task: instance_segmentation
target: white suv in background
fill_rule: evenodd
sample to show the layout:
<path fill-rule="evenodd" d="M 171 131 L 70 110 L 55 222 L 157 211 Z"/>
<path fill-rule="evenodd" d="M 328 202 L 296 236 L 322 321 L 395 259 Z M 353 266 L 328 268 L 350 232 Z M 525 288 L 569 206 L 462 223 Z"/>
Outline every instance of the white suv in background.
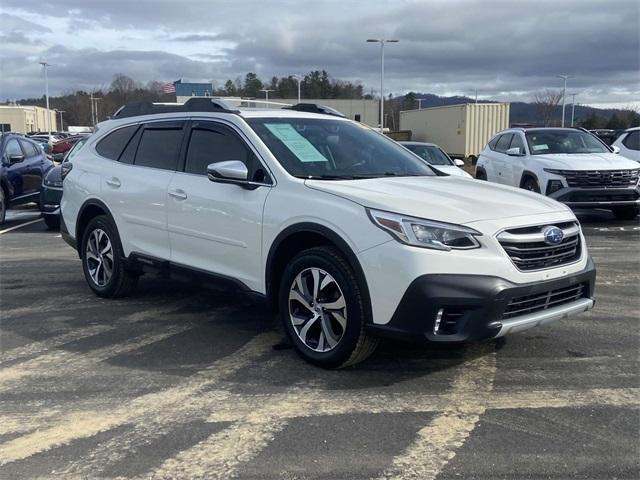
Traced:
<path fill-rule="evenodd" d="M 620 155 L 640 163 L 640 127 L 634 127 L 623 132 L 611 145 L 620 149 Z"/>
<path fill-rule="evenodd" d="M 638 214 L 640 203 L 640 165 L 614 152 L 594 135 L 580 129 L 564 128 L 514 128 L 501 131 L 490 140 L 479 156 L 476 169 L 476 178 L 521 188 L 546 195 L 571 207 L 598 208 L 610 209 L 618 219 L 634 219 Z"/>
<path fill-rule="evenodd" d="M 370 128 L 347 119 L 292 110 L 236 110 L 217 99 L 200 99 L 174 106 L 144 104 L 123 107 L 112 119 L 103 123 L 72 162 L 65 162 L 61 230 L 66 241 L 78 250 L 87 283 L 99 297 L 118 297 L 131 291 L 142 272 L 180 273 L 229 285 L 266 298 L 278 310 L 287 333 L 299 354 L 311 363 L 332 369 L 363 361 L 375 348 L 381 336 L 448 342 L 492 338 L 567 317 L 592 308 L 595 273 L 579 224 L 567 206 L 530 192 L 476 182 L 434 171 L 411 152 Z"/>

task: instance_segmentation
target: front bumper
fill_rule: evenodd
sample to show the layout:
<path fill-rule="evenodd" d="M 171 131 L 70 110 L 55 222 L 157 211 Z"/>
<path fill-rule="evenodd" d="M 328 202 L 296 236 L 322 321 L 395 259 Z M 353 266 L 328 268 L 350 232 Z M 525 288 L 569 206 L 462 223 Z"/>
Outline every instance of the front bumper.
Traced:
<path fill-rule="evenodd" d="M 590 257 L 584 270 L 558 279 L 524 284 L 517 284 L 503 278 L 490 276 L 454 274 L 429 274 L 418 277 L 408 287 L 390 322 L 383 325 L 371 324 L 367 327 L 375 335 L 411 340 L 426 340 L 434 342 L 457 342 L 493 338 L 565 318 L 592 308 L 596 272 L 593 262 Z M 511 302 L 523 298 L 532 298 L 550 292 L 561 291 L 582 285 L 580 297 L 553 306 L 545 304 L 544 308 L 525 314 L 507 317 L 507 310 Z"/>
<path fill-rule="evenodd" d="M 549 197 L 554 199 L 571 207 L 607 207 L 640 205 L 640 191 L 639 187 L 620 188 L 589 188 L 565 187 L 549 195 Z"/>

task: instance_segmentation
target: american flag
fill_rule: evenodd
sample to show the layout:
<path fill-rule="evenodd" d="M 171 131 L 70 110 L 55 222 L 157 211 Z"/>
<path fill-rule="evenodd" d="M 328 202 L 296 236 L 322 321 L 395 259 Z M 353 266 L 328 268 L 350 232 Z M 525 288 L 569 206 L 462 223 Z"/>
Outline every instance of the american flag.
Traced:
<path fill-rule="evenodd" d="M 163 85 L 162 89 L 165 94 L 175 93 L 176 91 L 175 83 L 167 83 Z"/>

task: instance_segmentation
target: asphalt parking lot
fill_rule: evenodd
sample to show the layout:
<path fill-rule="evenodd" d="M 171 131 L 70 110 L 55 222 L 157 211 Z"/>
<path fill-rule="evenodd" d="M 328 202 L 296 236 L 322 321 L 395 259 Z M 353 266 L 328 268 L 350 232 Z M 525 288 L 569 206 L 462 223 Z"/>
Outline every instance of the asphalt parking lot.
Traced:
<path fill-rule="evenodd" d="M 262 305 L 235 294 L 205 290 L 195 285 L 148 276 L 142 278 L 136 295 L 122 300 L 101 300 L 92 294 L 83 279 L 78 257 L 56 232 L 48 232 L 35 211 L 14 212 L 0 232 L 0 478 L 47 478 L 360 479 L 500 479 L 640 479 L 640 387 L 639 382 L 640 312 L 640 227 L 638 221 L 618 222 L 602 211 L 579 215 L 598 270 L 596 309 L 586 314 L 493 342 L 455 347 L 423 347 L 387 342 L 365 363 L 343 371 L 324 371 L 305 364 L 288 348 L 277 322 Z"/>

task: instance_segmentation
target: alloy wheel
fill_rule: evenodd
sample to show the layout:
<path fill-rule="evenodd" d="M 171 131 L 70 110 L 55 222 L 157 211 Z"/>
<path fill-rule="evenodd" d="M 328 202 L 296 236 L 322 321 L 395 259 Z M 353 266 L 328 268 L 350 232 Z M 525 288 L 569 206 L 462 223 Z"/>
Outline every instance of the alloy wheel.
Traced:
<path fill-rule="evenodd" d="M 94 283 L 101 288 L 107 285 L 113 274 L 114 260 L 114 254 L 111 242 L 108 236 L 104 230 L 97 228 L 91 232 L 86 245 L 86 259 L 89 275 Z"/>
<path fill-rule="evenodd" d="M 299 339 L 310 349 L 317 352 L 328 352 L 336 347 L 345 333 L 347 322 L 346 302 L 341 289 L 334 277 L 327 272 L 319 268 L 307 268 L 296 276 L 290 288 L 289 295 L 289 316 L 295 332 Z"/>

